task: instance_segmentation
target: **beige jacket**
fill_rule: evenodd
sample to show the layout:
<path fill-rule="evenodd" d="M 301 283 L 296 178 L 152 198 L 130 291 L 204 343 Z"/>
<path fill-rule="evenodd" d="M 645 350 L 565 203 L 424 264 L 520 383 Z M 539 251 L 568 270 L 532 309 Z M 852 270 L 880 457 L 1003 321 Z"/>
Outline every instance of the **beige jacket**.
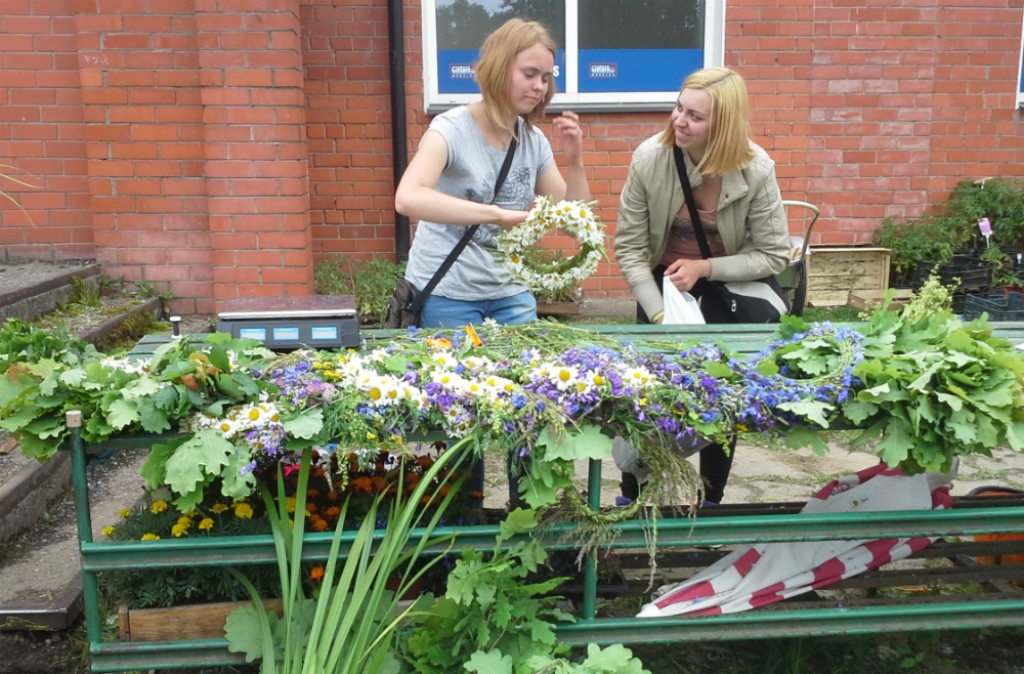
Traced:
<path fill-rule="evenodd" d="M 634 154 L 620 200 L 615 248 L 618 265 L 629 286 L 647 315 L 652 316 L 664 308 L 661 292 L 651 274 L 665 252 L 672 222 L 684 204 L 684 196 L 678 177 L 672 150 L 660 144 L 660 134 L 643 141 Z M 775 175 L 774 162 L 762 148 L 751 142 L 756 154 L 747 168 L 724 175 L 717 215 L 717 225 L 727 256 L 711 258 L 711 281 L 750 281 L 779 273 L 787 267 L 790 244 L 787 218 Z M 684 152 L 690 183 L 695 189 L 703 180 Z"/>

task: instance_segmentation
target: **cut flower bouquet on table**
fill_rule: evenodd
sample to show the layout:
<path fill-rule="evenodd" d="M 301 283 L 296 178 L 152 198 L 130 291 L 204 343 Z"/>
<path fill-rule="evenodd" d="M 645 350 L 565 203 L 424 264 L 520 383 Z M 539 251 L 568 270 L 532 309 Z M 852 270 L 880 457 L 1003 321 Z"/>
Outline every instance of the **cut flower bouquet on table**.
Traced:
<path fill-rule="evenodd" d="M 534 508 L 576 498 L 571 480 L 574 460 L 610 457 L 612 435 L 628 439 L 674 490 L 676 503 L 688 503 L 698 485 L 692 469 L 667 448 L 672 442 L 700 436 L 719 440 L 738 431 L 783 435 L 790 446 L 825 447 L 817 432 L 832 428 L 864 428 L 863 442 L 878 438 L 881 458 L 910 472 L 945 469 L 956 455 L 987 452 L 1001 444 L 1024 450 L 1024 415 L 1020 403 L 1024 359 L 981 320 L 964 325 L 950 314 L 937 311 L 919 318 L 880 309 L 869 322 L 854 329 L 785 318 L 776 339 L 752 357 L 739 357 L 718 345 L 677 342 L 620 343 L 612 337 L 551 323 L 504 327 L 490 322 L 466 330 L 406 331 L 369 344 L 361 351 L 300 351 L 277 357 L 253 342 L 216 334 L 200 345 L 178 339 L 161 348 L 148 363 L 104 361 L 102 355 L 39 336 L 9 320 L 0 338 L 36 346 L 15 351 L 0 382 L 0 424 L 21 440 L 24 452 L 45 459 L 68 434 L 63 412 L 81 408 L 85 418 L 84 439 L 90 443 L 129 433 L 179 431 L 153 449 L 143 471 L 149 489 L 169 488 L 169 500 L 185 512 L 203 502 L 206 489 L 216 488 L 224 499 L 240 499 L 252 494 L 257 466 L 270 466 L 304 448 L 337 444 L 343 453 L 358 448 L 403 454 L 409 444 L 433 433 L 468 441 L 477 451 L 501 453 L 521 476 L 521 497 Z M 651 498 L 672 496 L 653 489 Z"/>

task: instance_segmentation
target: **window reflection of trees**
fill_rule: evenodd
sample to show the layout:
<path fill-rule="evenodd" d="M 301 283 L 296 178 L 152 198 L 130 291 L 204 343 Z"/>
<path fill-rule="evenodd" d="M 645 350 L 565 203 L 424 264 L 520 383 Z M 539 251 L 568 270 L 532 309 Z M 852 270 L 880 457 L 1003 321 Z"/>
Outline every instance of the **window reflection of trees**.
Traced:
<path fill-rule="evenodd" d="M 579 44 L 581 49 L 699 49 L 703 47 L 704 22 L 704 0 L 579 0 L 578 12 L 579 20 Z M 531 0 L 516 0 L 527 3 Z"/>
<path fill-rule="evenodd" d="M 538 21 L 546 27 L 560 48 L 565 45 L 565 9 L 564 0 L 502 0 L 500 11 L 491 12 L 484 6 L 468 0 L 454 0 L 449 4 L 443 5 L 439 2 L 436 8 L 436 19 L 438 48 L 444 50 L 478 50 L 487 35 L 509 19 L 515 17 Z"/>

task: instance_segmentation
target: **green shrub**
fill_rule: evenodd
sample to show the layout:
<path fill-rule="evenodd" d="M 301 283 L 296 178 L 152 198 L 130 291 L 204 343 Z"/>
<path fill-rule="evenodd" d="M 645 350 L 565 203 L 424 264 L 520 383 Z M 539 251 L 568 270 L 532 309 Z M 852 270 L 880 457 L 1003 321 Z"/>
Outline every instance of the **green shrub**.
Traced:
<path fill-rule="evenodd" d="M 382 257 L 377 257 L 364 261 L 354 260 L 342 254 L 315 264 L 314 274 L 315 292 L 321 295 L 355 295 L 358 315 L 363 322 L 380 324 L 383 320 L 387 306 L 397 283 L 403 276 L 405 271 L 405 263 L 396 263 Z"/>
<path fill-rule="evenodd" d="M 952 192 L 941 213 L 903 222 L 885 219 L 873 238 L 875 245 L 891 249 L 891 285 L 904 285 L 909 283 L 918 261 L 946 262 L 961 248 L 984 248 L 987 244 L 978 227 L 978 220 L 987 216 L 992 227 L 991 245 L 998 251 L 1003 246 L 1002 258 L 996 252 L 986 253 L 986 259 L 993 259 L 998 265 L 995 280 L 997 284 L 1015 283 L 1012 261 L 1006 251 L 1021 251 L 1024 244 L 1024 183 L 993 178 L 985 181 L 963 181 Z"/>

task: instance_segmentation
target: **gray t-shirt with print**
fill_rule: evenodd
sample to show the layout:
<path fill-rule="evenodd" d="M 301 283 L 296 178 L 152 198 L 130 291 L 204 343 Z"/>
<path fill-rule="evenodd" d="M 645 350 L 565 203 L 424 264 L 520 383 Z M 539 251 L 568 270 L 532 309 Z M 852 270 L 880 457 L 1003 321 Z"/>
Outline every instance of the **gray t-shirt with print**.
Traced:
<path fill-rule="evenodd" d="M 529 210 L 532 206 L 537 178 L 555 162 L 549 141 L 538 128 L 522 131 L 509 173 L 495 200 L 492 192 L 507 151 L 490 147 L 476 125 L 468 108 L 461 106 L 436 116 L 429 128 L 444 137 L 448 150 L 448 163 L 435 186 L 439 192 L 478 203 L 494 203 L 509 210 Z M 496 248 L 496 238 L 502 229 L 497 225 L 483 223 L 432 294 L 459 300 L 492 300 L 507 297 L 526 291 L 526 287 L 513 281 L 502 263 L 488 251 Z M 441 224 L 420 220 L 411 249 L 405 278 L 422 290 L 463 235 L 466 227 Z"/>

